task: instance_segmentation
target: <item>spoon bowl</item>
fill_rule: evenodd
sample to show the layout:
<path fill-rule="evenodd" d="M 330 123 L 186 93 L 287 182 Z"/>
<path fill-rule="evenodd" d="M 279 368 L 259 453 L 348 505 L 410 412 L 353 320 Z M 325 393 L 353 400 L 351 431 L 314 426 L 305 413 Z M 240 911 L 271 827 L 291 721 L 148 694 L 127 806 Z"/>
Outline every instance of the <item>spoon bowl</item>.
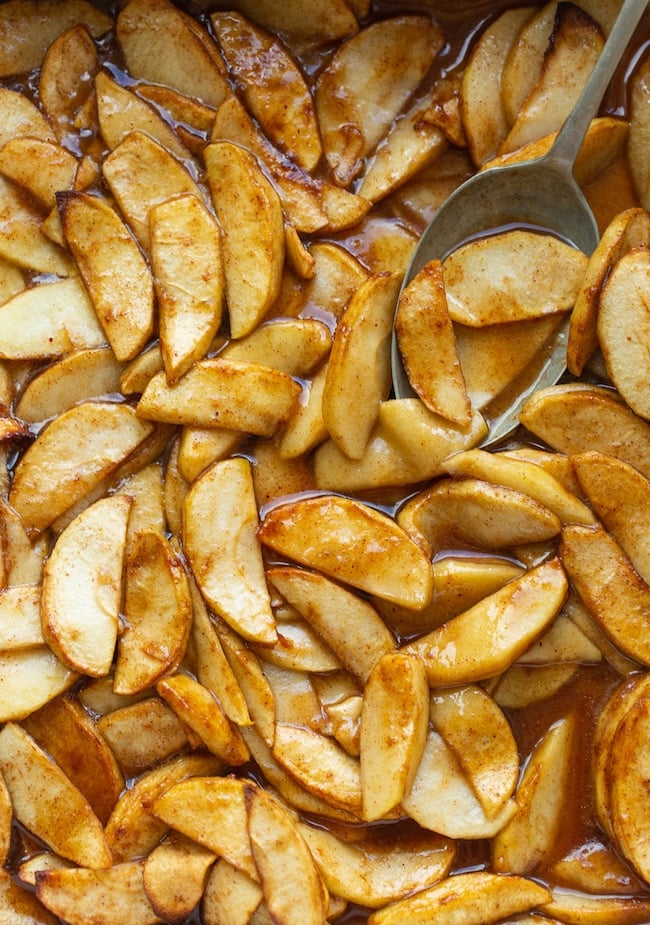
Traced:
<path fill-rule="evenodd" d="M 575 106 L 547 153 L 537 159 L 486 169 L 463 183 L 444 203 L 425 230 L 413 254 L 402 283 L 402 290 L 430 260 L 443 259 L 467 240 L 513 227 L 522 227 L 554 234 L 588 255 L 592 254 L 599 241 L 600 233 L 595 217 L 574 176 L 573 167 L 591 120 L 596 114 L 605 91 L 642 15 L 649 0 L 625 0 L 600 56 Z M 532 391 L 556 383 L 566 370 L 566 345 L 568 322 L 560 328 L 551 349 L 541 358 L 524 392 L 517 395 L 489 421 L 489 432 L 481 446 L 493 444 L 513 431 L 517 427 L 520 408 Z M 413 397 L 414 393 L 404 369 L 396 335 L 393 329 L 391 361 L 394 393 L 397 398 Z"/>

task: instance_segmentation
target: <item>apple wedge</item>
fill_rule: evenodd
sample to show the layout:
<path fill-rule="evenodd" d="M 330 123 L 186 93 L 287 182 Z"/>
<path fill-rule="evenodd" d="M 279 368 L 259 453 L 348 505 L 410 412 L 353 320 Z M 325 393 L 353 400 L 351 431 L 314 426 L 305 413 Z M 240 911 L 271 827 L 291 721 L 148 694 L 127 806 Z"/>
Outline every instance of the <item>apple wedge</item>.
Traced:
<path fill-rule="evenodd" d="M 611 455 L 633 466 L 650 478 L 650 425 L 633 413 L 612 389 L 578 382 L 558 385 L 539 390 L 525 403 L 520 416 L 521 423 L 533 434 L 543 440 L 558 452 L 568 454 L 596 451 Z"/>
<path fill-rule="evenodd" d="M 455 849 L 452 842 L 441 837 L 437 840 L 428 832 L 425 840 L 417 839 L 404 845 L 374 843 L 372 836 L 361 839 L 358 843 L 341 838 L 329 829 L 307 823 L 299 823 L 299 829 L 318 865 L 327 886 L 333 894 L 367 908 L 378 908 L 402 898 L 408 894 L 430 886 L 445 876 L 453 860 Z"/>
<path fill-rule="evenodd" d="M 495 922 L 513 915 L 535 909 L 550 898 L 549 890 L 536 882 L 522 877 L 500 875 L 486 871 L 474 871 L 445 878 L 439 883 L 372 914 L 368 925 L 399 925 L 407 921 L 412 925 L 421 925 L 433 921 L 438 925 L 454 925 L 458 922 Z"/>
<path fill-rule="evenodd" d="M 105 71 L 99 71 L 95 78 L 95 87 L 99 125 L 102 137 L 110 151 L 118 146 L 131 131 L 142 131 L 149 135 L 181 160 L 192 157 L 189 151 L 163 118 L 146 102 L 126 87 L 121 85 Z"/>
<path fill-rule="evenodd" d="M 375 664 L 381 657 L 394 651 L 395 640 L 377 613 L 367 601 L 317 572 L 288 567 L 278 566 L 267 570 L 267 577 L 272 586 L 281 594 L 285 601 L 301 615 L 354 676 L 366 682 Z"/>
<path fill-rule="evenodd" d="M 131 0 L 121 10 L 117 18 L 116 35 L 130 74 L 136 78 L 150 83 L 166 85 L 189 97 L 194 97 L 212 106 L 217 106 L 232 92 L 228 83 L 225 66 L 208 34 L 169 0 Z M 169 47 L 176 49 L 174 55 L 169 54 Z"/>
<path fill-rule="evenodd" d="M 276 797 L 258 787 L 249 786 L 247 790 L 247 809 L 248 831 L 255 864 L 259 875 L 266 904 L 273 919 L 286 925 L 321 925 L 327 914 L 329 897 L 322 881 L 321 874 L 293 816 Z M 298 905 L 294 898 L 299 894 L 302 899 Z"/>
<path fill-rule="evenodd" d="M 234 777 L 202 777 L 198 776 L 175 783 L 156 798 L 152 808 L 155 817 L 225 859 L 237 869 L 258 881 L 258 876 L 251 848 L 247 825 L 247 791 L 250 783 Z"/>
<path fill-rule="evenodd" d="M 475 165 L 479 166 L 495 154 L 508 133 L 509 125 L 502 98 L 502 77 L 505 64 L 513 44 L 518 38 L 522 28 L 532 17 L 536 9 L 530 6 L 505 11 L 485 29 L 474 45 L 463 74 L 460 89 L 460 110 L 471 156 Z"/>
<path fill-rule="evenodd" d="M 416 640 L 406 644 L 406 650 L 416 653 L 424 660 L 430 686 L 446 686 L 470 683 L 496 676 L 514 662 L 542 633 L 551 623 L 561 608 L 568 590 L 568 581 L 559 559 L 555 558 L 532 568 L 460 615 Z"/>
<path fill-rule="evenodd" d="M 571 315 L 567 351 L 567 367 L 573 375 L 580 376 L 585 365 L 598 347 L 597 321 L 601 294 L 606 279 L 617 261 L 630 250 L 642 244 L 650 245 L 650 216 L 642 208 L 632 207 L 617 214 L 604 231 L 599 242 L 589 260 L 583 283 Z"/>
<path fill-rule="evenodd" d="M 572 456 L 571 461 L 581 486 L 602 523 L 617 541 L 631 561 L 641 578 L 650 585 L 650 481 L 632 466 L 612 456 L 594 451 Z"/>
<path fill-rule="evenodd" d="M 112 861 L 102 824 L 80 791 L 54 762 L 18 724 L 9 722 L 0 730 L 0 769 L 11 798 L 14 814 L 17 820 L 55 852 L 79 865 L 94 869 L 109 867 Z"/>
<path fill-rule="evenodd" d="M 208 874 L 216 859 L 216 854 L 177 833 L 170 833 L 151 853 L 146 860 L 143 873 L 144 891 L 155 913 L 165 922 L 182 922 L 192 913 L 201 899 Z"/>
<path fill-rule="evenodd" d="M 154 322 L 154 293 L 151 272 L 135 239 L 120 217 L 106 199 L 85 192 L 69 192 L 58 196 L 59 211 L 65 238 L 72 252 L 91 299 L 99 320 L 118 361 L 128 361 L 140 353 L 152 335 Z"/>
<path fill-rule="evenodd" d="M 416 609 L 424 607 L 431 598 L 433 581 L 430 561 L 413 540 L 388 516 L 356 500 L 329 494 L 319 494 L 280 504 L 268 510 L 257 532 L 263 544 L 303 565 L 321 570 L 327 575 L 382 598 L 409 605 Z"/>
<path fill-rule="evenodd" d="M 650 205 L 650 168 L 645 154 L 650 136 L 650 122 L 647 115 L 648 103 L 650 96 L 650 59 L 646 56 L 632 74 L 629 85 L 629 105 L 630 121 L 628 151 L 630 170 L 635 190 L 643 207 L 647 209 Z"/>
<path fill-rule="evenodd" d="M 360 756 L 362 803 L 362 815 L 365 821 L 379 820 L 397 806 L 410 788 L 424 750 L 429 720 L 429 692 L 424 664 L 419 658 L 399 652 L 384 655 L 373 667 L 364 689 L 361 719 Z"/>
<path fill-rule="evenodd" d="M 650 400 L 647 394 L 647 385 L 650 368 L 648 357 L 648 346 L 650 342 L 650 322 L 648 315 L 646 296 L 650 274 L 650 249 L 647 241 L 643 244 L 626 252 L 613 266 L 601 291 L 598 305 L 597 324 L 598 341 L 610 378 L 629 407 L 637 414 L 646 419 L 650 418 Z"/>
<path fill-rule="evenodd" d="M 127 523 L 132 500 L 125 495 L 115 495 L 96 502 L 79 515 L 60 535 L 44 568 L 41 615 L 44 637 L 60 660 L 72 669 L 97 678 L 109 673 L 113 659 L 117 637 L 119 613 L 122 595 L 122 573 Z"/>
<path fill-rule="evenodd" d="M 471 421 L 471 407 L 457 350 L 455 334 L 448 310 L 442 262 L 430 261 L 407 285 L 400 294 L 395 321 L 395 329 L 402 358 L 410 383 L 427 408 L 461 427 L 467 427 Z"/>
<path fill-rule="evenodd" d="M 572 309 L 582 283 L 588 260 L 586 255 L 556 238 L 525 230 L 514 230 L 480 238 L 463 245 L 443 261 L 445 288 L 450 317 L 453 321 L 474 327 L 537 318 L 550 314 L 565 313 Z"/>
<path fill-rule="evenodd" d="M 74 275 L 69 278 L 36 285 L 18 292 L 0 306 L 0 358 L 10 360 L 45 359 L 58 357 L 74 349 L 90 349 L 106 345 L 106 337 L 99 323 L 92 303 L 81 280 Z"/>
<path fill-rule="evenodd" d="M 194 196 L 183 195 L 155 206 L 150 213 L 151 262 L 158 302 L 159 332 L 162 355 L 168 382 L 173 384 L 188 370 L 192 363 L 205 357 L 217 332 L 221 320 L 224 296 L 224 276 L 222 262 L 221 234 L 219 227 L 202 202 Z M 192 242 L 191 250 L 187 248 L 188 240 Z"/>
<path fill-rule="evenodd" d="M 73 186 L 78 168 L 78 159 L 63 147 L 48 139 L 28 134 L 18 134 L 7 141 L 0 151 L 0 172 L 34 197 L 43 209 L 50 210 L 56 208 L 56 193 L 60 190 L 65 190 Z"/>
<path fill-rule="evenodd" d="M 597 23 L 579 7 L 558 5 L 548 46 L 542 60 L 538 78 L 523 101 L 512 126 L 501 147 L 500 151 L 511 151 L 534 139 L 559 130 L 572 109 L 598 58 L 604 44 L 604 36 Z"/>
<path fill-rule="evenodd" d="M 66 354 L 30 379 L 21 393 L 16 405 L 16 413 L 19 418 L 30 423 L 48 420 L 67 410 L 80 401 L 118 393 L 123 365 L 117 361 L 112 351 L 106 346 L 93 348 L 74 350 Z"/>
<path fill-rule="evenodd" d="M 574 749 L 575 723 L 571 716 L 554 723 L 537 746 L 527 762 L 516 792 L 516 798 L 519 811 L 496 836 L 493 843 L 493 869 L 499 873 L 524 875 L 531 872 L 552 855 L 561 831 L 566 804 Z"/>
<path fill-rule="evenodd" d="M 230 72 L 241 87 L 246 105 L 271 142 L 305 170 L 312 171 L 321 159 L 322 147 L 311 94 L 302 73 L 284 45 L 276 38 L 237 12 L 212 13 L 210 20 Z"/>
<path fill-rule="evenodd" d="M 287 422 L 293 412 L 301 393 L 301 385 L 287 374 L 268 366 L 216 357 L 197 361 L 175 385 L 168 385 L 165 372 L 156 373 L 146 386 L 137 406 L 139 417 L 162 422 L 209 428 L 224 428 L 262 436 L 271 436 Z"/>
<path fill-rule="evenodd" d="M 390 391 L 390 341 L 395 303 L 398 295 L 401 277 L 398 273 L 369 277 L 353 295 L 337 326 L 328 364 L 322 399 L 323 420 L 332 438 L 348 457 L 360 460 L 376 420 L 381 402 L 387 399 Z"/>
<path fill-rule="evenodd" d="M 650 665 L 650 647 L 647 632 L 650 609 L 650 586 L 640 578 L 618 543 L 600 526 L 593 527 L 570 525 L 563 528 L 560 555 L 564 566 L 578 593 L 599 625 L 622 652 L 643 665 Z"/>
<path fill-rule="evenodd" d="M 234 339 L 250 333 L 263 318 L 279 294 L 285 253 L 285 243 L 282 208 L 277 193 L 260 168 L 256 159 L 251 153 L 238 145 L 225 142 L 214 142 L 206 147 L 204 154 L 208 184 L 214 207 L 223 231 L 223 252 L 226 295 L 231 334 Z"/>
<path fill-rule="evenodd" d="M 216 463 L 194 482 L 184 502 L 183 527 L 183 543 L 196 581 L 210 606 L 247 639 L 272 645 L 277 638 L 275 624 L 264 573 L 260 546 L 256 535 L 258 519 L 250 465 L 244 458 L 234 458 Z"/>
<path fill-rule="evenodd" d="M 187 576 L 180 558 L 164 535 L 151 531 L 142 530 L 135 534 L 129 546 L 125 562 L 125 586 L 123 608 L 126 628 L 119 638 L 114 677 L 114 689 L 116 693 L 126 694 L 137 693 L 150 687 L 165 673 L 175 668 L 182 658 L 188 641 L 192 617 L 192 609 Z"/>
<path fill-rule="evenodd" d="M 141 131 L 132 131 L 123 140 L 102 162 L 102 174 L 127 223 L 144 249 L 148 251 L 150 242 L 149 227 L 149 211 L 154 205 L 179 195 L 190 194 L 202 199 L 201 190 L 186 167 L 160 143 Z"/>
<path fill-rule="evenodd" d="M 73 263 L 63 249 L 48 238 L 42 230 L 42 213 L 35 208 L 32 200 L 8 179 L 0 175 L 0 257 L 29 271 L 66 277 L 73 273 Z"/>
<path fill-rule="evenodd" d="M 0 652 L 0 722 L 20 721 L 68 689 L 79 679 L 79 675 L 72 671 L 55 656 L 49 646 L 41 645 L 12 651 L 8 650 Z"/>
<path fill-rule="evenodd" d="M 137 418 L 134 409 L 124 404 L 113 402 L 82 402 L 62 413 L 44 429 L 22 457 L 17 466 L 9 497 L 10 502 L 22 518 L 27 529 L 41 532 L 92 491 L 143 445 L 154 432 L 152 425 Z"/>
<path fill-rule="evenodd" d="M 487 814 L 465 774 L 453 750 L 436 730 L 430 726 L 422 756 L 413 783 L 401 802 L 402 809 L 424 829 L 452 839 L 476 839 L 491 838 L 516 814 L 517 808 L 514 799 L 508 799 L 498 812 L 491 816 Z"/>
<path fill-rule="evenodd" d="M 429 69 L 443 42 L 442 33 L 429 17 L 404 15 L 390 18 L 363 28 L 340 45 L 318 78 L 315 94 L 316 111 L 323 141 L 325 156 L 338 184 L 344 187 L 361 171 L 364 157 L 374 149 Z"/>
<path fill-rule="evenodd" d="M 46 907 L 72 925 L 81 925 L 92 917 L 98 925 L 113 925 L 118 921 L 129 921 L 130 925 L 155 925 L 160 919 L 149 902 L 143 885 L 144 859 L 95 870 L 81 867 L 38 871 L 36 875 L 36 895 Z"/>
<path fill-rule="evenodd" d="M 153 850 L 168 830 L 168 825 L 153 815 L 151 811 L 156 799 L 177 783 L 190 778 L 217 775 L 223 771 L 223 763 L 213 755 L 197 752 L 174 757 L 137 777 L 130 788 L 124 790 L 118 800 L 105 829 L 114 864 L 145 857 Z"/>
<path fill-rule="evenodd" d="M 514 735 L 505 714 L 488 694 L 479 685 L 470 685 L 449 691 L 439 690 L 431 693 L 429 714 L 433 726 L 452 750 L 467 780 L 488 817 L 494 817 L 501 812 L 513 794 L 519 777 L 519 751 Z"/>
<path fill-rule="evenodd" d="M 86 0 L 26 0 L 12 0 L 4 5 L 0 18 L 0 42 L 2 65 L 0 69 L 0 76 L 4 77 L 26 72 L 40 65 L 48 47 L 57 36 L 78 24 L 83 24 L 93 36 L 98 37 L 106 33 L 112 26 L 111 18 Z"/>
<path fill-rule="evenodd" d="M 99 56 L 92 36 L 82 21 L 71 24 L 49 43 L 41 64 L 39 79 L 39 95 L 43 110 L 60 142 L 72 133 L 73 122 L 77 131 L 90 128 L 87 122 L 96 123 L 95 113 L 88 118 L 87 110 L 88 102 L 93 99 L 93 87 L 86 77 L 95 75 L 100 67 Z M 27 10 L 29 6 L 20 5 L 22 10 Z M 57 8 L 62 8 L 63 4 L 57 4 Z"/>

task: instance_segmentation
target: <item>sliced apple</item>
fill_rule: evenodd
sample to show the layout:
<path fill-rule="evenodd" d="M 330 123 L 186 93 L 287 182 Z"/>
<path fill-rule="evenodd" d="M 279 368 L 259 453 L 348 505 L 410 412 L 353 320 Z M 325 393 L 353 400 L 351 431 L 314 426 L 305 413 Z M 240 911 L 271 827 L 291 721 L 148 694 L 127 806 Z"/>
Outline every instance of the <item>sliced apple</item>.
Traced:
<path fill-rule="evenodd" d="M 471 423 L 472 411 L 456 346 L 456 338 L 448 310 L 442 262 L 430 261 L 407 285 L 400 294 L 395 321 L 395 328 L 403 363 L 412 387 L 429 410 L 442 416 L 460 427 L 466 427 Z"/>
<path fill-rule="evenodd" d="M 216 357 L 197 361 L 175 385 L 168 385 L 165 373 L 157 373 L 147 384 L 137 406 L 139 416 L 157 421 L 201 427 L 218 427 L 271 437 L 290 417 L 301 393 L 301 385 L 291 377 L 273 367 Z"/>
<path fill-rule="evenodd" d="M 650 586 L 641 579 L 617 542 L 601 526 L 591 527 L 572 525 L 563 528 L 560 550 L 562 561 L 578 593 L 596 620 L 608 636 L 623 653 L 644 665 L 650 665 L 650 650 L 647 637 L 647 628 L 650 603 Z"/>
<path fill-rule="evenodd" d="M 334 55 L 318 78 L 315 96 L 316 109 L 327 161 L 338 183 L 344 187 L 359 173 L 365 156 L 373 150 L 428 70 L 443 42 L 442 33 L 429 17 L 411 16 L 397 16 L 369 25 L 339 45 Z M 408 57 L 409 67 L 403 65 Z"/>
<path fill-rule="evenodd" d="M 598 304 L 597 327 L 598 340 L 610 378 L 629 407 L 637 414 L 646 419 L 650 418 L 650 403 L 648 399 L 646 385 L 650 370 L 648 362 L 648 344 L 650 340 L 650 325 L 645 297 L 650 276 L 650 250 L 646 243 L 628 251 L 616 261 L 603 285 Z"/>
<path fill-rule="evenodd" d="M 117 638 L 119 613 L 122 594 L 122 571 L 127 523 L 131 500 L 125 496 L 116 495 L 96 502 L 79 515 L 60 535 L 44 568 L 41 615 L 44 637 L 57 656 L 73 670 L 97 677 L 108 674 L 112 663 Z"/>
<path fill-rule="evenodd" d="M 250 332 L 265 315 L 279 294 L 285 247 L 282 208 L 276 191 L 261 170 L 254 156 L 243 148 L 228 142 L 216 142 L 207 146 L 204 152 L 208 183 L 215 210 L 223 231 L 223 247 L 226 294 L 231 333 L 235 339 Z"/>
<path fill-rule="evenodd" d="M 16 469 L 9 500 L 23 520 L 27 528 L 42 531 L 91 491 L 144 443 L 153 434 L 153 427 L 147 422 L 139 420 L 130 406 L 114 402 L 86 402 L 75 406 L 60 415 L 42 431 L 37 439 L 20 459 Z"/>
<path fill-rule="evenodd" d="M 270 604 L 270 598 L 264 575 L 261 553 L 256 534 L 258 518 L 249 463 L 242 457 L 216 463 L 195 481 L 186 498 L 184 506 L 184 545 L 196 580 L 210 606 L 248 639 L 272 645 L 276 638 L 275 623 Z"/>
<path fill-rule="evenodd" d="M 536 318 L 549 314 L 566 313 L 574 306 L 589 258 L 573 247 L 551 236 L 523 230 L 513 230 L 477 239 L 461 246 L 444 260 L 444 281 L 450 316 L 453 321 L 473 327 Z"/>
<path fill-rule="evenodd" d="M 119 638 L 114 677 L 114 691 L 121 694 L 137 693 L 153 685 L 162 674 L 175 668 L 182 658 L 189 637 L 192 614 L 190 594 L 186 572 L 178 555 L 164 536 L 152 531 L 140 531 L 132 538 L 125 561 L 125 587 L 123 609 L 126 628 Z"/>
<path fill-rule="evenodd" d="M 360 460 L 376 420 L 381 402 L 387 399 L 390 391 L 390 339 L 394 312 L 401 279 L 398 273 L 373 277 L 360 286 L 351 299 L 338 324 L 327 369 L 322 400 L 323 420 L 335 443 L 351 458 Z"/>
<path fill-rule="evenodd" d="M 271 141 L 301 167 L 309 171 L 315 168 L 323 152 L 311 95 L 302 73 L 284 45 L 253 22 L 235 12 L 211 14 L 210 20 L 227 63 L 230 72 L 242 88 L 246 105 Z"/>
<path fill-rule="evenodd" d="M 0 721 L 5 722 L 21 720 L 68 689 L 79 679 L 79 675 L 72 671 L 55 656 L 49 646 L 41 645 L 18 650 L 0 652 Z"/>
<path fill-rule="evenodd" d="M 384 514 L 355 500 L 328 494 L 320 494 L 284 503 L 270 509 L 261 523 L 259 534 L 262 543 L 308 567 L 317 568 L 331 577 L 386 599 L 407 604 L 416 608 L 425 606 L 432 594 L 432 576 L 431 563 L 411 538 L 397 524 Z"/>
<path fill-rule="evenodd" d="M 418 654 L 424 659 L 430 684 L 439 686 L 468 683 L 496 676 L 519 657 L 554 619 L 563 603 L 568 589 L 568 580 L 557 557 L 533 568 L 458 616 L 422 637 L 406 645 L 406 649 Z"/>
<path fill-rule="evenodd" d="M 224 286 L 220 229 L 212 216 L 197 197 L 189 195 L 183 195 L 155 206 L 150 213 L 151 261 L 158 303 L 160 343 L 165 369 L 169 383 L 176 382 L 194 362 L 205 356 L 217 332 L 222 317 Z M 191 250 L 187 248 L 188 240 L 192 242 Z"/>
<path fill-rule="evenodd" d="M 144 860 L 109 866 L 101 870 L 91 870 L 84 867 L 44 870 L 36 874 L 36 894 L 44 905 L 60 917 L 64 917 L 72 925 L 80 925 L 92 915 L 98 925 L 109 925 L 127 918 L 132 925 L 153 925 L 160 920 L 148 900 L 143 884 Z"/>
<path fill-rule="evenodd" d="M 379 819 L 398 805 L 411 786 L 425 746 L 429 717 L 429 694 L 425 668 L 423 661 L 400 652 L 385 655 L 375 664 L 364 689 L 361 720 L 360 757 L 363 818 L 368 821 Z"/>
<path fill-rule="evenodd" d="M 10 722 L 5 725 L 0 733 L 0 766 L 11 800 L 15 817 L 29 830 L 57 853 L 82 866 L 95 869 L 111 866 L 111 856 L 102 825 L 83 795 L 64 773 L 20 726 Z"/>
<path fill-rule="evenodd" d="M 169 0 L 130 0 L 118 15 L 116 34 L 130 74 L 136 78 L 153 83 L 166 85 L 189 97 L 195 97 L 209 105 L 218 106 L 231 92 L 227 79 L 223 62 L 209 47 L 212 38 L 202 30 L 196 35 L 197 25 Z M 172 57 L 167 51 L 171 45 L 176 49 Z"/>

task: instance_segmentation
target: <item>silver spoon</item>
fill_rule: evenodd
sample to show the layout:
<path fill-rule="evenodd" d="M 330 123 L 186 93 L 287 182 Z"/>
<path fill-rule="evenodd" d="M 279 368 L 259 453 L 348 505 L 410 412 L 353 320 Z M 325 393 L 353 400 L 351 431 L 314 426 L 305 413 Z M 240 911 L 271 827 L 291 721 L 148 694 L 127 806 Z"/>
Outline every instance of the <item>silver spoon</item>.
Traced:
<path fill-rule="evenodd" d="M 413 254 L 402 284 L 402 288 L 432 259 L 443 259 L 463 242 L 482 233 L 508 226 L 533 226 L 558 235 L 588 255 L 594 251 L 600 237 L 596 220 L 573 174 L 574 163 L 590 124 L 596 114 L 605 92 L 649 0 L 625 0 L 596 64 L 579 98 L 549 151 L 539 158 L 516 164 L 491 168 L 478 173 L 464 183 L 446 200 L 425 230 Z M 565 323 L 551 349 L 543 357 L 533 381 L 489 422 L 489 432 L 481 446 L 490 445 L 510 434 L 517 427 L 520 408 L 532 391 L 556 383 L 565 371 L 567 327 Z M 391 359 L 394 394 L 398 398 L 415 397 L 404 369 L 396 337 L 393 330 Z"/>

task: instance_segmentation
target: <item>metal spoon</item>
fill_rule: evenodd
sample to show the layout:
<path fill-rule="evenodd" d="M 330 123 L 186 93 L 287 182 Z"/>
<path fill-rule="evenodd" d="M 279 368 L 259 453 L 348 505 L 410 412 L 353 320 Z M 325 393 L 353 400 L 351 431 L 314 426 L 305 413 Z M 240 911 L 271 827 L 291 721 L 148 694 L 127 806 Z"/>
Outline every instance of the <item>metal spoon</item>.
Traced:
<path fill-rule="evenodd" d="M 402 288 L 432 259 L 443 259 L 463 242 L 479 234 L 507 226 L 534 226 L 558 235 L 588 255 L 596 248 L 600 235 L 596 220 L 573 174 L 574 163 L 591 121 L 595 116 L 608 85 L 649 0 L 625 0 L 596 64 L 579 98 L 549 151 L 539 158 L 516 164 L 491 168 L 478 173 L 461 185 L 444 203 L 425 230 L 416 248 L 403 280 Z M 520 408 L 532 391 L 556 383 L 565 371 L 567 324 L 561 330 L 552 349 L 543 357 L 533 381 L 489 422 L 489 433 L 481 446 L 489 445 L 505 437 L 517 427 Z M 393 330 L 391 359 L 394 394 L 398 398 L 415 397 L 403 366 L 396 335 Z"/>

